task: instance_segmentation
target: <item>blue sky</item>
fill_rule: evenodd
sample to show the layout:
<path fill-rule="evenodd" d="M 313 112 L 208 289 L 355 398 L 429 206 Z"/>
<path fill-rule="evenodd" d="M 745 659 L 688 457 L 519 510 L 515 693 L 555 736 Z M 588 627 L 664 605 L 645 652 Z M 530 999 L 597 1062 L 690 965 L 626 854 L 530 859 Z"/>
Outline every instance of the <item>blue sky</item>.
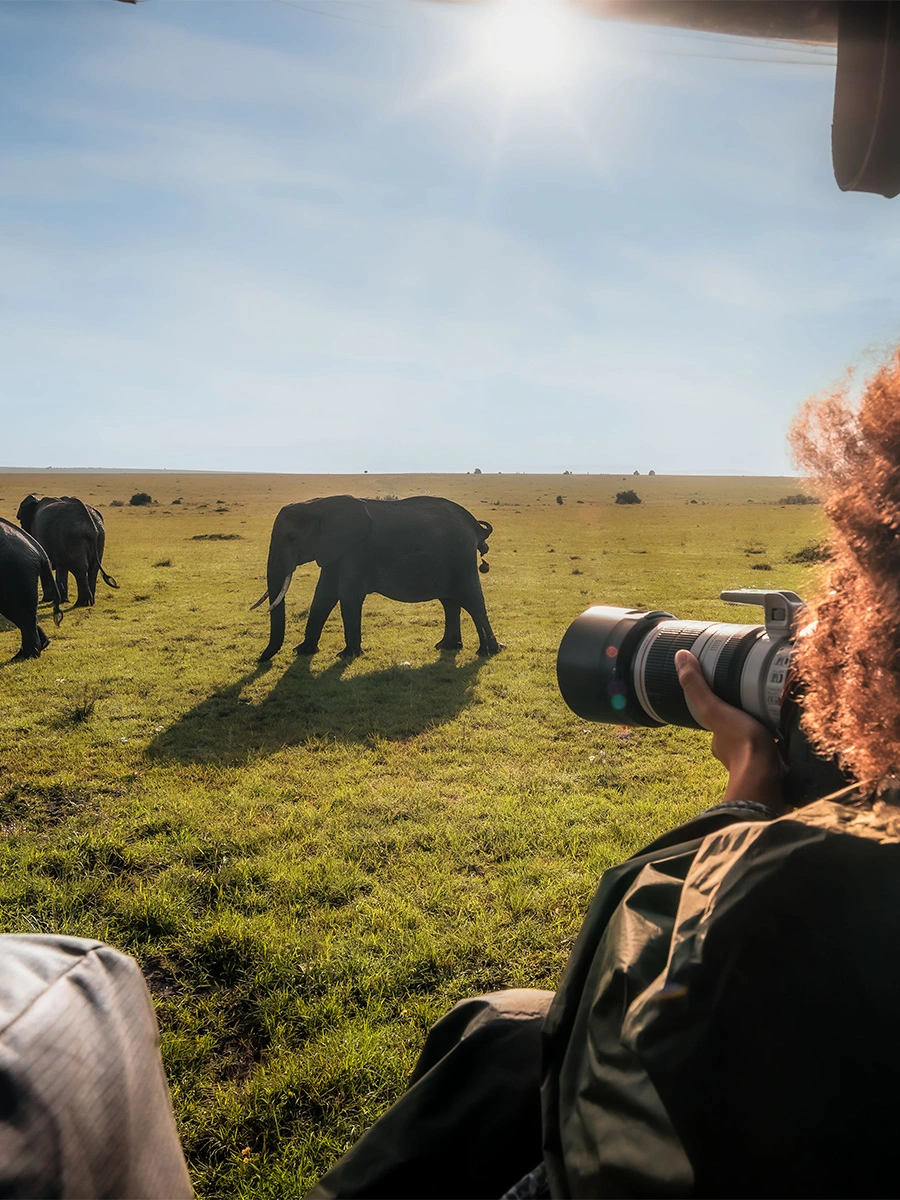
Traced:
<path fill-rule="evenodd" d="M 0 390 L 3 412 L 0 464 L 315 472 L 492 470 L 781 474 L 790 470 L 784 435 L 797 403 L 894 344 L 899 334 L 900 202 L 838 192 L 829 165 L 833 68 L 788 61 L 790 53 L 570 16 L 580 56 L 556 88 L 505 94 L 487 69 L 473 67 L 489 7 L 406 0 L 238 0 L 57 3 L 0 1 Z"/>

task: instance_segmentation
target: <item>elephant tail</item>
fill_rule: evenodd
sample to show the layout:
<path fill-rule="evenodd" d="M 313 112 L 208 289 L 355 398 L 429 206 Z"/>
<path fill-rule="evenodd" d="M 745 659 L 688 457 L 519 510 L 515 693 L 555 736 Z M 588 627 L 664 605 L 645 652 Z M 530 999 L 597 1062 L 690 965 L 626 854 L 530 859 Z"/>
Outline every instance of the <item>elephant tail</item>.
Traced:
<path fill-rule="evenodd" d="M 79 505 L 95 533 L 95 537 L 88 552 L 90 560 L 97 560 L 90 563 L 91 567 L 96 566 L 106 585 L 114 589 L 119 589 L 119 583 L 103 569 L 99 557 L 103 550 L 104 524 L 101 516 L 97 510 L 87 504 L 81 498 L 67 496 L 59 498 L 70 503 Z M 95 544 L 99 538 L 99 545 Z"/>
<path fill-rule="evenodd" d="M 490 569 L 489 563 L 485 561 L 483 556 L 489 552 L 489 547 L 486 538 L 492 534 L 493 528 L 491 524 L 482 520 L 478 520 L 477 524 L 483 530 L 484 535 L 477 544 L 478 553 L 482 556 L 482 561 L 479 565 L 479 571 L 484 574 L 488 573 Z"/>
<path fill-rule="evenodd" d="M 45 596 L 51 596 L 53 605 L 53 623 L 58 627 L 63 619 L 63 614 L 60 608 L 60 596 L 49 559 L 42 550 L 40 565 L 40 577 Z"/>

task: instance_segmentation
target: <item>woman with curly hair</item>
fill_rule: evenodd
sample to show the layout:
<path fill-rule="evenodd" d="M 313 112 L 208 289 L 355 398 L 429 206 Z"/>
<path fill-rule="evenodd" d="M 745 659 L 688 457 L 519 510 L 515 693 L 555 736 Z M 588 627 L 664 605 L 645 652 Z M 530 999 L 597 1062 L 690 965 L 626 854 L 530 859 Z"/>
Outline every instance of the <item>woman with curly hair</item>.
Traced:
<path fill-rule="evenodd" d="M 510 991 L 461 1002 L 432 1030 L 407 1092 L 313 1190 L 316 1197 L 897 1196 L 900 1172 L 892 1136 L 900 1126 L 900 601 L 900 352 L 870 378 L 856 407 L 845 389 L 804 407 L 791 432 L 796 460 L 818 482 L 830 527 L 830 562 L 794 655 L 803 691 L 803 730 L 823 758 L 833 758 L 856 784 L 792 810 L 784 800 L 782 758 L 768 730 L 712 693 L 693 654 L 680 650 L 675 667 L 692 708 L 713 735 L 712 752 L 729 770 L 723 802 L 604 874 L 556 994 Z"/>

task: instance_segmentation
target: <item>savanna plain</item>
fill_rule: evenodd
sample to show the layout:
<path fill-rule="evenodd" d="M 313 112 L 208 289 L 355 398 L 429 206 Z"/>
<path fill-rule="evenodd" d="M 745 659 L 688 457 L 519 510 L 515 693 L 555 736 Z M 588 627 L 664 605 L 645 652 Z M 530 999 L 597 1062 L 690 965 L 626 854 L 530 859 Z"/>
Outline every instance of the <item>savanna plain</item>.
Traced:
<path fill-rule="evenodd" d="M 99 508 L 108 526 L 104 566 L 121 583 L 117 592 L 100 585 L 95 609 L 69 611 L 58 630 L 42 608 L 51 644 L 40 660 L 9 664 L 19 633 L 0 621 L 0 913 L 3 932 L 61 933 L 102 939 L 138 958 L 153 995 L 178 1124 L 197 1193 L 203 1197 L 292 1197 L 306 1190 L 400 1092 L 428 1027 L 460 997 L 506 987 L 554 988 L 602 871 L 719 798 L 724 778 L 701 732 L 589 726 L 562 703 L 555 681 L 555 652 L 568 623 L 591 602 L 664 609 L 686 618 L 756 622 L 761 611 L 724 605 L 716 597 L 727 586 L 780 586 L 808 593 L 818 570 L 794 559 L 823 538 L 820 508 L 779 503 L 800 488 L 790 479 L 489 475 L 315 477 L 169 473 L 0 473 L 0 514 L 12 519 L 24 494 L 77 495 Z M 478 659 L 472 623 L 463 615 L 464 650 L 452 656 L 432 648 L 443 630 L 440 604 L 409 606 L 370 596 L 363 613 L 364 657 L 348 663 L 334 657 L 344 642 L 335 611 L 314 659 L 294 658 L 318 570 L 299 568 L 287 597 L 288 640 L 271 664 L 255 661 L 267 640 L 266 610 L 247 611 L 264 589 L 268 532 L 281 504 L 342 492 L 367 497 L 448 496 L 494 526 L 483 584 L 492 627 L 506 647 L 496 658 Z M 622 489 L 635 489 L 641 505 L 614 504 Z M 131 508 L 127 500 L 141 490 L 157 503 Z"/>

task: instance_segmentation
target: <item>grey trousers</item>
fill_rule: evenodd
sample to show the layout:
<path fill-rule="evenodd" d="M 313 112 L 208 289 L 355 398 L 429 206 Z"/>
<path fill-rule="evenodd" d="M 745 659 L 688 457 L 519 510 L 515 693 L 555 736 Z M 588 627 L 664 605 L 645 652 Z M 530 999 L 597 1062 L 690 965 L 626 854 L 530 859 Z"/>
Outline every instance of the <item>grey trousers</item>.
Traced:
<path fill-rule="evenodd" d="M 0 935 L 0 1197 L 131 1200 L 188 1200 L 193 1195 L 176 1129 L 158 1046 L 158 1028 L 149 993 L 135 961 L 101 943 L 76 938 Z"/>
<path fill-rule="evenodd" d="M 541 1161 L 541 1029 L 554 992 L 519 989 L 461 1001 L 431 1029 L 406 1091 L 309 1193 L 308 1200 L 360 1197 L 369 1200 L 414 1198 L 496 1200 Z"/>

